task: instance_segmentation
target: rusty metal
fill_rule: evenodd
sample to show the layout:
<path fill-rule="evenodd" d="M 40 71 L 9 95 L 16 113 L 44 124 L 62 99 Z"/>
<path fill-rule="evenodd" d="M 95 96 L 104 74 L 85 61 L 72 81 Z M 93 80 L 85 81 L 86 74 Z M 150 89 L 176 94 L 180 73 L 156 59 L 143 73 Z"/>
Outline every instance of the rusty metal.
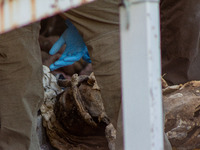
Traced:
<path fill-rule="evenodd" d="M 0 0 L 0 34 L 2 33 L 21 26 L 34 22 L 53 15 L 67 10 L 71 8 L 76 7 L 84 3 L 90 2 L 95 0 Z"/>

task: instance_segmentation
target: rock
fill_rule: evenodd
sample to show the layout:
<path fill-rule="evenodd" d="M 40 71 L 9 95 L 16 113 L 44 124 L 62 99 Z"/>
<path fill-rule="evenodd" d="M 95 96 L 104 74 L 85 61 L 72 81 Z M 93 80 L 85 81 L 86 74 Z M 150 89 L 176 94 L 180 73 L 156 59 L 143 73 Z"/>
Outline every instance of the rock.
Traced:
<path fill-rule="evenodd" d="M 178 150 L 191 150 L 200 148 L 200 81 L 192 81 L 182 85 L 176 86 L 176 91 L 174 87 L 172 91 L 167 93 L 163 94 L 164 110 L 166 115 L 165 118 L 165 131 L 172 146 Z"/>

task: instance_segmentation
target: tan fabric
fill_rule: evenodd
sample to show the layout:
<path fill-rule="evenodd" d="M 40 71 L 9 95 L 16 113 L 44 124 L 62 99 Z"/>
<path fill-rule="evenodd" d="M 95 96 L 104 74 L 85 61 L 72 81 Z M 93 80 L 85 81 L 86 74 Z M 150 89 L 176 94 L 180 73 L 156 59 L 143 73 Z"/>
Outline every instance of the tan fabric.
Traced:
<path fill-rule="evenodd" d="M 82 35 L 87 45 L 92 62 L 93 69 L 98 83 L 101 89 L 101 93 L 104 101 L 104 105 L 107 113 L 117 130 L 116 150 L 123 150 L 123 127 L 122 122 L 121 101 L 121 86 L 120 63 L 120 53 L 119 22 L 119 17 L 118 0 L 98 0 L 94 2 L 69 11 L 65 13 L 66 18 L 69 18 L 77 28 Z M 166 137 L 165 139 L 166 146 L 165 150 L 170 150 L 171 147 Z"/>
<path fill-rule="evenodd" d="M 161 7 L 161 36 L 162 42 L 161 40 L 162 54 L 162 73 L 167 75 L 163 76 L 169 83 L 173 84 L 177 84 L 184 83 L 190 80 L 200 80 L 200 47 L 199 43 L 200 33 L 200 0 L 161 0 L 160 9 Z"/>
<path fill-rule="evenodd" d="M 123 122 L 122 124 L 123 120 L 122 113 L 122 109 L 120 105 L 119 117 L 118 115 L 117 130 L 117 135 L 116 139 L 117 137 L 115 145 L 116 149 L 117 150 L 123 150 L 124 149 L 124 145 L 123 132 Z"/>
<path fill-rule="evenodd" d="M 77 28 L 82 35 L 84 39 L 85 42 L 89 42 L 91 39 L 92 41 L 102 37 L 106 34 L 108 34 L 113 31 L 119 30 L 119 15 L 118 4 L 118 0 L 97 0 L 97 1 L 84 5 L 75 9 L 70 9 L 72 10 L 65 12 L 65 16 L 70 19 Z"/>
<path fill-rule="evenodd" d="M 106 112 L 111 119 L 111 121 L 114 125 L 116 129 L 118 125 L 121 126 L 122 120 L 119 121 L 119 125 L 117 123 L 119 113 L 119 109 L 121 104 L 121 93 L 120 62 L 120 47 L 119 42 L 120 44 L 119 33 L 119 21 L 118 0 L 99 0 L 94 2 L 69 11 L 65 13 L 66 17 L 70 19 L 77 28 L 82 35 L 87 45 L 92 62 L 93 70 L 99 86 L 100 86 Z M 122 143 L 117 149 L 122 150 L 123 148 L 123 141 L 122 130 L 118 130 L 118 139 L 117 143 Z"/>
<path fill-rule="evenodd" d="M 40 51 L 38 40 L 38 36 L 40 27 L 37 23 L 0 35 L 0 124 L 1 122 L 0 131 L 0 150 L 39 150 L 39 145 L 36 133 L 36 121 L 37 112 L 41 103 L 43 99 L 42 73 L 42 69 Z"/>

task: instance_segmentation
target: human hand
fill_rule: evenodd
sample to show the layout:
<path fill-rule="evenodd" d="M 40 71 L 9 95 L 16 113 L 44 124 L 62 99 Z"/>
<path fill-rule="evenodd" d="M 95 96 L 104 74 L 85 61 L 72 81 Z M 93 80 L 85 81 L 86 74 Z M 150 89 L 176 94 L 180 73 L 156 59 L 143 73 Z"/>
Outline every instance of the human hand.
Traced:
<path fill-rule="evenodd" d="M 50 65 L 51 72 L 52 71 L 58 69 L 58 68 L 70 65 L 74 63 L 82 58 L 86 61 L 90 63 L 91 63 L 90 57 L 88 51 L 88 50 L 83 40 L 83 39 L 74 25 L 68 19 L 67 18 L 66 23 L 68 27 L 64 32 L 59 39 L 52 47 L 49 52 L 50 55 L 53 55 L 59 51 L 64 44 L 66 44 L 66 47 L 63 53 L 59 59 L 57 61 Z"/>

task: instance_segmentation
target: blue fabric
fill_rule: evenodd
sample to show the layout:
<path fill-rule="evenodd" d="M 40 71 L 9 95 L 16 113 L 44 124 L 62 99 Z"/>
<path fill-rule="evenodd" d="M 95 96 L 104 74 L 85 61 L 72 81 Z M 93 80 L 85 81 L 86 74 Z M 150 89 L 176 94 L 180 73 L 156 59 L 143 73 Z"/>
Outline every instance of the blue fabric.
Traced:
<path fill-rule="evenodd" d="M 82 58 L 89 63 L 91 63 L 91 60 L 89 55 L 88 50 L 83 40 L 83 39 L 76 28 L 71 22 L 68 18 L 66 21 L 66 24 L 68 27 L 61 36 L 58 41 L 56 41 L 49 52 L 50 55 L 53 55 L 58 52 L 63 45 L 66 44 L 66 47 L 63 53 L 59 59 L 57 61 L 50 65 L 50 68 L 52 71 L 65 66 L 71 65 Z"/>

